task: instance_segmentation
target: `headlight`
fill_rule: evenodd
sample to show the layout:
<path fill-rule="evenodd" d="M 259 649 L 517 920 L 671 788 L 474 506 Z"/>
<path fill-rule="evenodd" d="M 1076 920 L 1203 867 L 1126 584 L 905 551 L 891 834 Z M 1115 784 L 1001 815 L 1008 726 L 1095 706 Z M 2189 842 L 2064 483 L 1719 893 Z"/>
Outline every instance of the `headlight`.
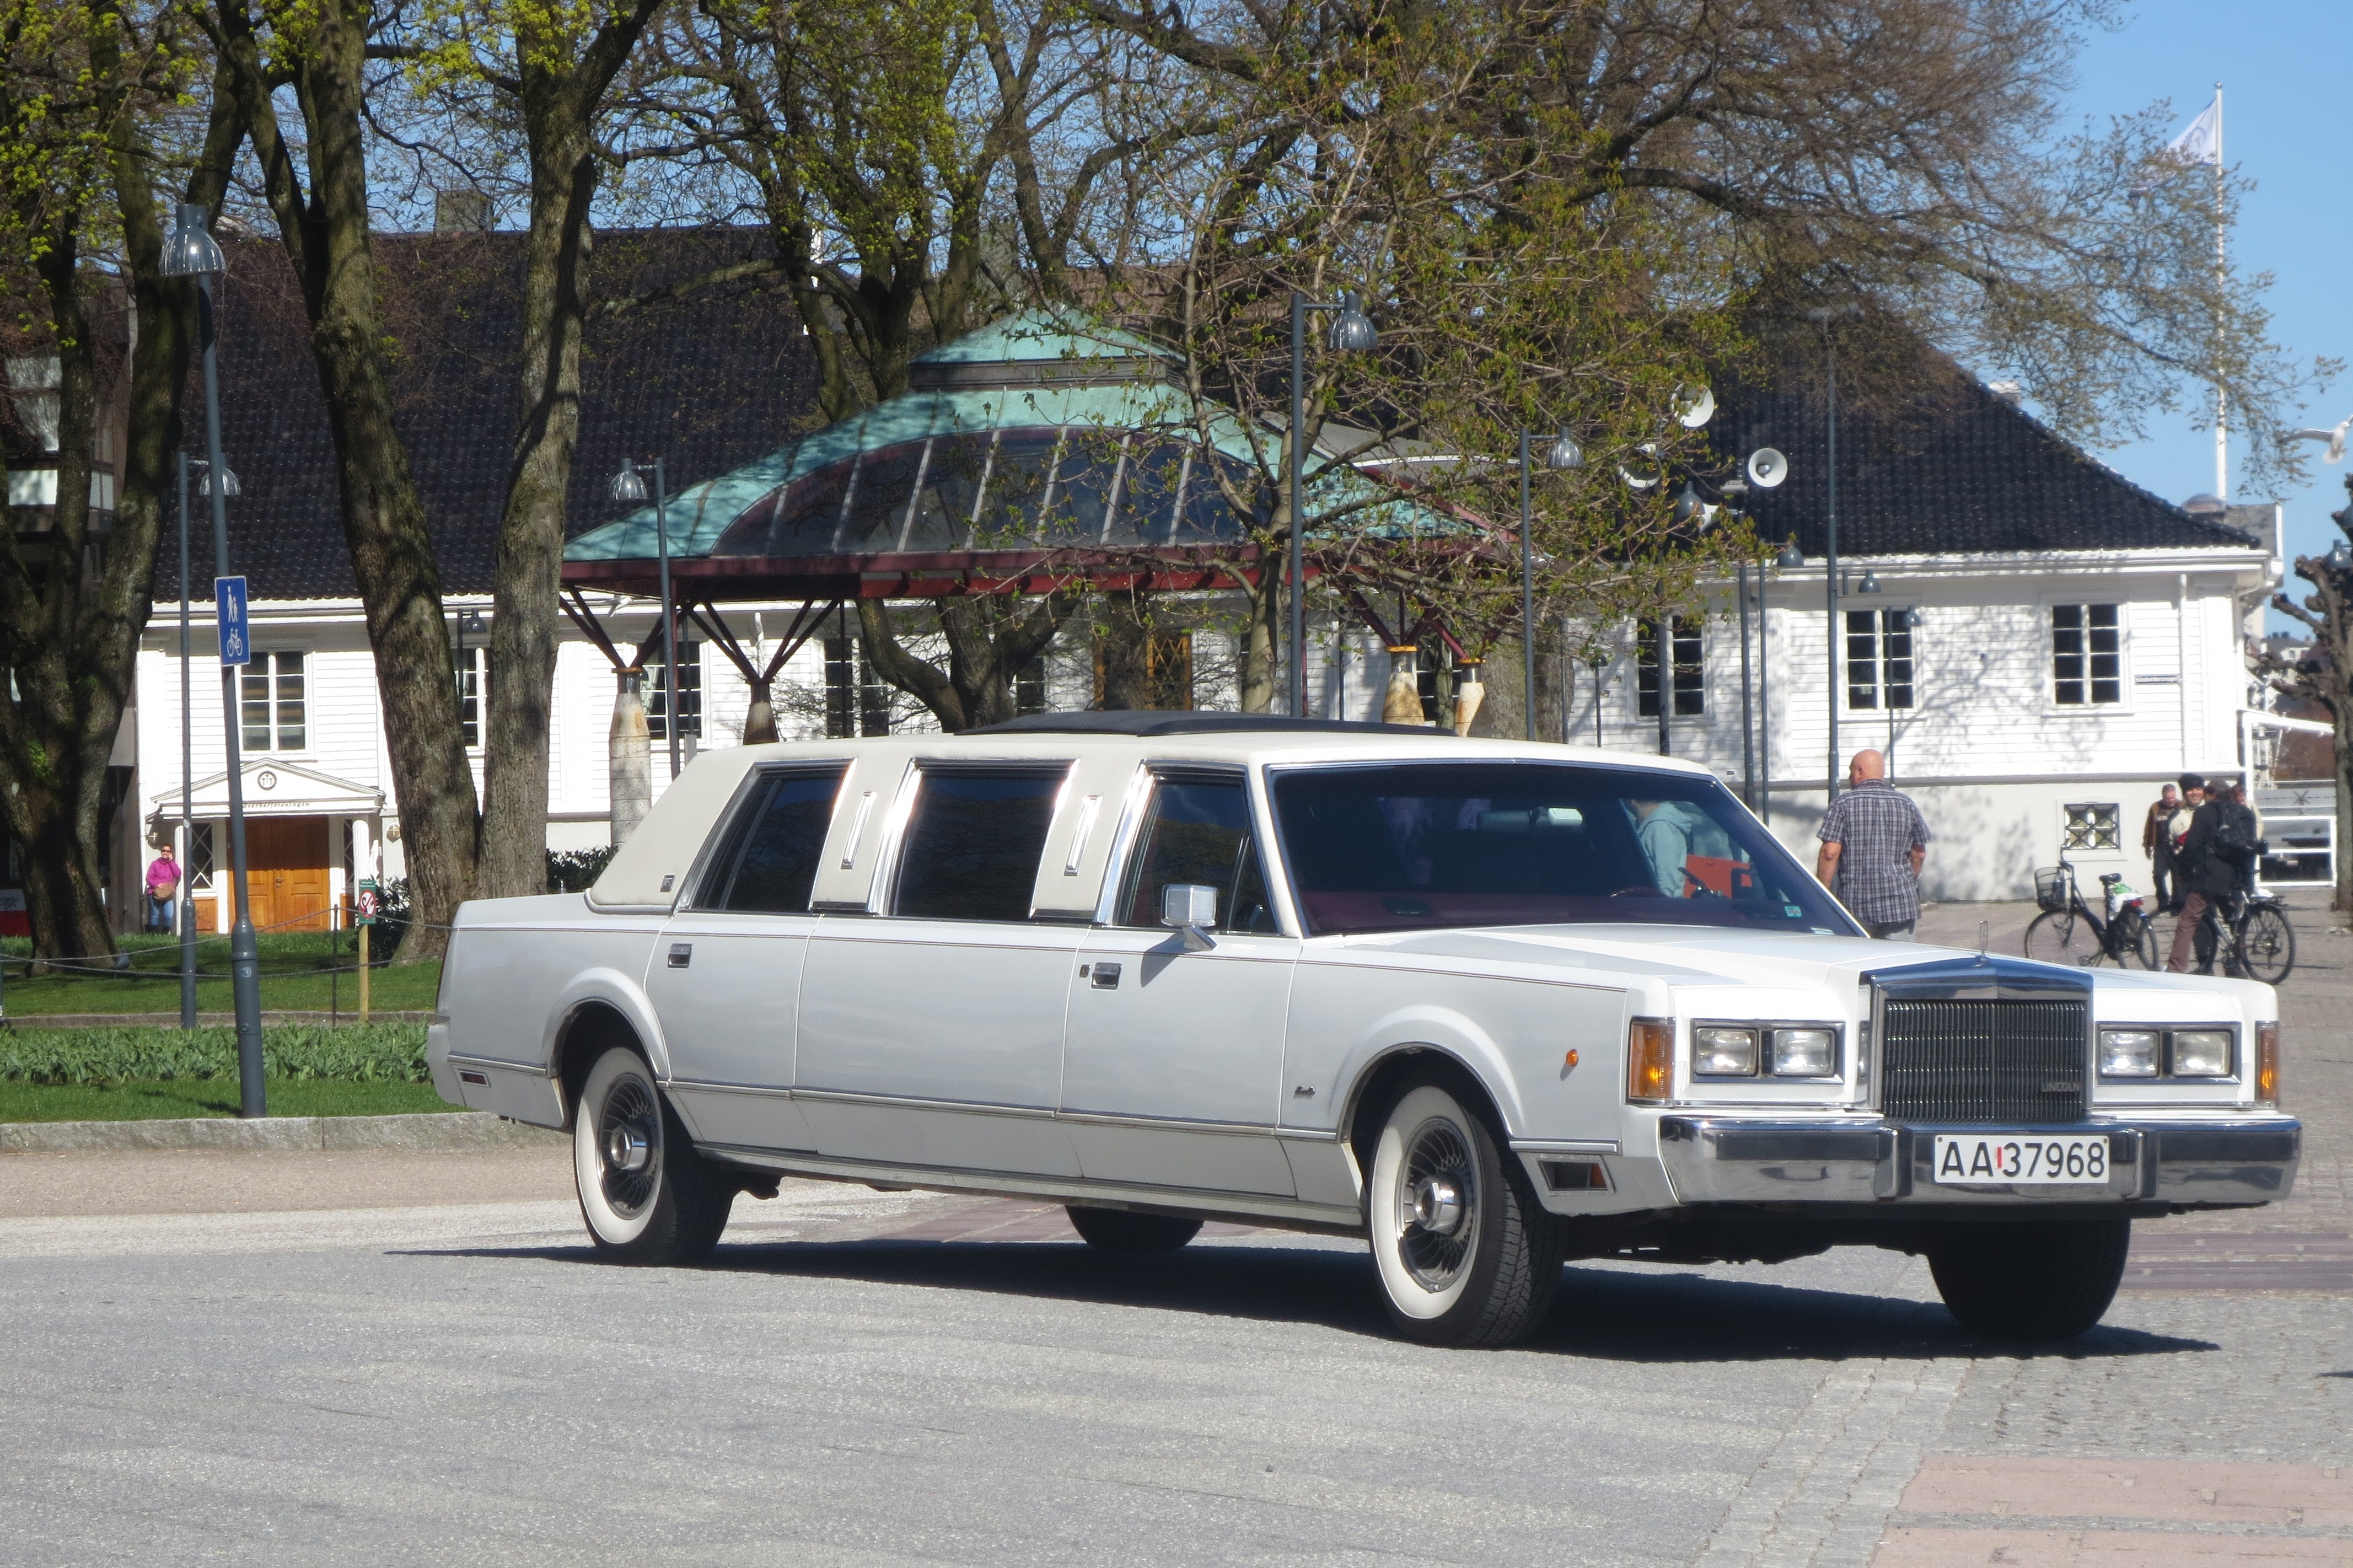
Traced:
<path fill-rule="evenodd" d="M 1693 1031 L 1693 1073 L 1698 1078 L 1753 1077 L 1757 1074 L 1758 1060 L 1758 1031 L 1754 1028 L 1711 1026 L 1695 1026 Z"/>
<path fill-rule="evenodd" d="M 2233 1038 L 2231 1031 L 2217 1029 L 2175 1030 L 2171 1035 L 2170 1071 L 2176 1078 L 2228 1078 L 2233 1073 Z"/>
<path fill-rule="evenodd" d="M 1769 1071 L 1776 1077 L 1828 1078 L 1836 1076 L 1839 1068 L 1836 1032 L 1827 1028 L 1775 1028 L 1770 1031 Z"/>
<path fill-rule="evenodd" d="M 2158 1076 L 2160 1037 L 2157 1031 L 2137 1029 L 2104 1029 L 2100 1032 L 2099 1073 L 2104 1078 L 2153 1078 Z"/>

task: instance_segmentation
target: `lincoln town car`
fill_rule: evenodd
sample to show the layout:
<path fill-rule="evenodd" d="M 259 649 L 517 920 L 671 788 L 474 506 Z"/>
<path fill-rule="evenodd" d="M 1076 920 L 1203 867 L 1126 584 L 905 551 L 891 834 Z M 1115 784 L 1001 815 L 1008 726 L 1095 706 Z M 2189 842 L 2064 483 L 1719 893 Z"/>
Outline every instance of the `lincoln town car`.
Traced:
<path fill-rule="evenodd" d="M 2136 1221 L 2284 1198 L 2300 1155 L 2300 1124 L 2279 1110 L 2280 1016 L 2272 989 L 2251 982 L 2056 966 L 1973 950 L 1872 940 L 1714 774 L 1673 760 L 1270 716 L 1143 712 L 1043 715 L 974 732 L 747 746 L 705 752 L 682 773 L 586 893 L 469 902 L 456 918 L 428 1045 L 434 1081 L 446 1100 L 570 1133 L 580 1207 L 596 1248 L 620 1263 L 686 1265 L 710 1254 L 739 1194 L 772 1195 L 785 1176 L 1055 1201 L 1092 1247 L 1124 1255 L 1181 1248 L 1211 1219 L 1363 1238 L 1396 1331 L 1432 1344 L 1505 1344 L 1532 1331 L 1575 1258 L 1778 1262 L 1855 1245 L 1923 1255 L 1951 1313 L 1974 1332 L 2021 1339 L 2077 1335 L 2107 1310 Z"/>

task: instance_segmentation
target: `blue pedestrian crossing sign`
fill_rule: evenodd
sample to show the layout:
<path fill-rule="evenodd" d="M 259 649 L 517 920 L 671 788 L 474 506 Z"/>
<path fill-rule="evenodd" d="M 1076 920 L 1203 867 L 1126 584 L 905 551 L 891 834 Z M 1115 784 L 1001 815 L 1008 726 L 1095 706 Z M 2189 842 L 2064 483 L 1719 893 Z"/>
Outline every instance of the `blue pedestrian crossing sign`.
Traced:
<path fill-rule="evenodd" d="M 220 662 L 224 667 L 245 666 L 251 662 L 248 605 L 248 582 L 244 576 L 216 577 L 216 619 L 219 634 Z"/>

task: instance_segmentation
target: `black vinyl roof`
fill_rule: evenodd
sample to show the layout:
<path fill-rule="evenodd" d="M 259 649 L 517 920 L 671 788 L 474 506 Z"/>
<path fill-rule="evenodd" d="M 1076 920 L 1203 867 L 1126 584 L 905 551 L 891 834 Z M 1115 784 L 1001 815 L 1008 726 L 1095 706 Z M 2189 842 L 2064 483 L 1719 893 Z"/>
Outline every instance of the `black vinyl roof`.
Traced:
<path fill-rule="evenodd" d="M 815 403 L 815 363 L 786 294 L 753 281 L 706 289 L 591 320 L 585 339 L 580 440 L 567 498 L 567 535 L 604 522 L 617 510 L 607 489 L 623 457 L 665 459 L 670 490 L 744 463 L 788 441 Z M 446 593 L 487 593 L 518 426 L 522 233 L 376 235 L 388 323 L 398 348 L 389 368 L 398 427 L 428 521 Z M 295 277 L 273 238 L 227 242 L 228 268 L 221 292 L 219 368 L 225 457 L 242 490 L 227 503 L 232 570 L 248 575 L 255 598 L 336 598 L 357 595 L 342 521 L 336 458 Z M 769 251 L 765 230 L 736 229 L 600 231 L 591 268 L 596 293 L 630 298 Z M 194 458 L 204 454 L 202 381 L 193 374 L 184 405 L 184 444 Z M 155 582 L 158 597 L 176 596 L 176 548 L 166 542 Z M 194 510 L 200 595 L 212 561 L 201 508 Z"/>

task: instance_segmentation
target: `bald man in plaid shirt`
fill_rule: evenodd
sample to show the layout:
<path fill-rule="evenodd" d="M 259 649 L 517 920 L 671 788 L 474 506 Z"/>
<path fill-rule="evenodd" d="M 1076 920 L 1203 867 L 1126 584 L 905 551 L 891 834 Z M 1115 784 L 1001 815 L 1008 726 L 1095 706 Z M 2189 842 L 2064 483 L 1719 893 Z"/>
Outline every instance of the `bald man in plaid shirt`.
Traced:
<path fill-rule="evenodd" d="M 1878 751 L 1858 752 L 1850 764 L 1849 791 L 1832 802 L 1817 834 L 1822 844 L 1815 873 L 1875 939 L 1907 940 L 1913 936 L 1919 911 L 1918 879 L 1930 834 L 1917 805 L 1886 781 L 1884 758 Z"/>

